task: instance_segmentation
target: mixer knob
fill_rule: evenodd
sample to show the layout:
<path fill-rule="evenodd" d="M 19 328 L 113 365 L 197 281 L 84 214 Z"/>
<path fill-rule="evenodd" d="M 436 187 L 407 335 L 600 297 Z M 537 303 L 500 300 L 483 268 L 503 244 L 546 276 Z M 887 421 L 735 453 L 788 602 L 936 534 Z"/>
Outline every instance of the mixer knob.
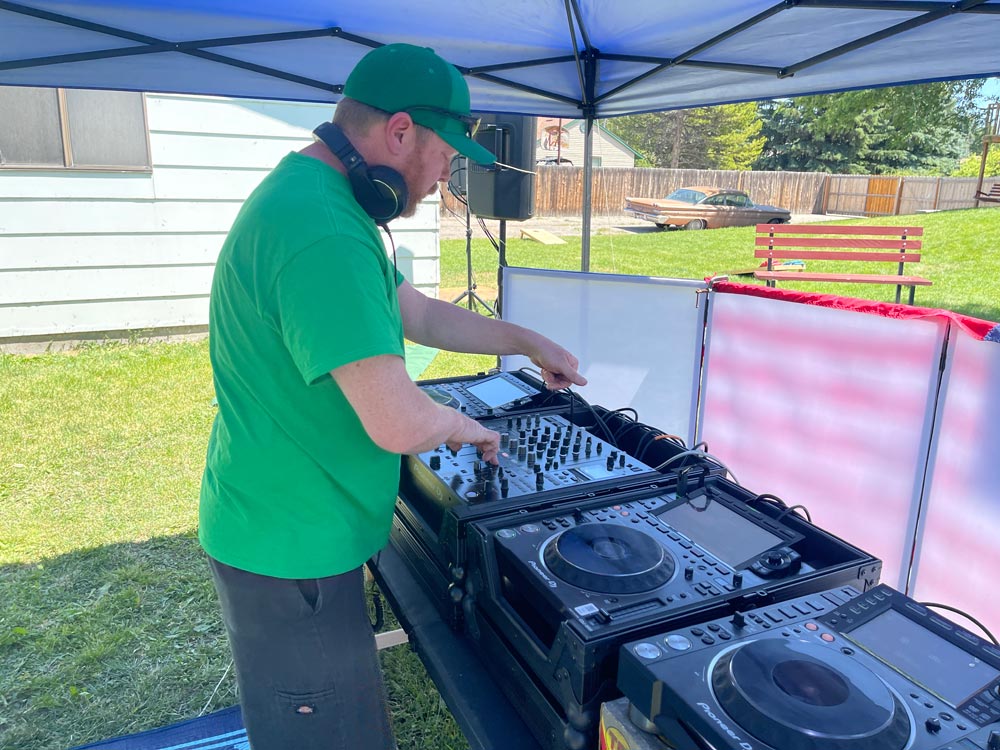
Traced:
<path fill-rule="evenodd" d="M 602 452 L 603 448 L 603 443 L 598 442 L 596 446 L 596 452 L 599 456 Z"/>
<path fill-rule="evenodd" d="M 552 446 L 547 449 L 546 454 L 548 458 L 552 458 L 555 456 L 556 452 L 556 446 Z"/>
<path fill-rule="evenodd" d="M 743 581 L 743 575 L 738 572 L 734 572 L 732 579 L 732 583 L 733 587 L 738 588 L 742 587 Z"/>
<path fill-rule="evenodd" d="M 574 450 L 572 455 L 574 460 L 579 460 L 580 454 L 579 448 L 577 446 Z"/>
<path fill-rule="evenodd" d="M 940 720 L 936 717 L 930 717 L 925 720 L 925 727 L 928 732 L 933 733 L 938 733 L 941 729 L 941 725 Z"/>
<path fill-rule="evenodd" d="M 684 576 L 685 580 L 692 580 L 694 573 L 694 567 L 689 565 L 685 567 L 684 572 Z"/>
<path fill-rule="evenodd" d="M 518 460 L 523 461 L 527 458 L 527 450 L 525 446 L 520 446 L 518 449 L 517 456 Z"/>
<path fill-rule="evenodd" d="M 536 476 L 536 489 L 540 490 L 544 488 L 544 474 L 538 473 Z"/>
<path fill-rule="evenodd" d="M 535 453 L 527 453 L 527 465 L 529 468 L 535 466 Z"/>
<path fill-rule="evenodd" d="M 500 491 L 503 498 L 507 497 L 509 493 L 509 480 L 505 477 L 501 479 L 500 486 Z"/>
<path fill-rule="evenodd" d="M 987 740 L 986 744 L 987 750 L 1000 750 L 1000 731 L 992 730 Z"/>
<path fill-rule="evenodd" d="M 619 455 L 619 467 L 624 468 L 626 461 L 626 457 L 624 453 Z"/>
<path fill-rule="evenodd" d="M 514 424 L 514 422 L 513 418 L 509 417 L 508 416 L 507 423 L 507 428 L 509 429 L 513 428 Z"/>
<path fill-rule="evenodd" d="M 614 459 L 612 456 L 608 456 L 606 464 L 607 466 L 607 470 L 611 471 L 614 467 Z"/>
<path fill-rule="evenodd" d="M 509 435 L 506 433 L 502 433 L 500 437 L 500 448 L 504 448 L 508 447 L 509 443 Z"/>
<path fill-rule="evenodd" d="M 546 425 L 544 428 L 544 433 L 546 436 L 550 434 L 551 430 L 550 426 Z"/>
<path fill-rule="evenodd" d="M 733 616 L 730 621 L 734 628 L 734 629 L 738 629 L 742 628 L 746 626 L 746 622 L 745 617 L 741 612 L 738 611 L 733 614 Z"/>
<path fill-rule="evenodd" d="M 441 466 L 441 457 L 438 455 L 431 455 L 429 462 L 430 468 L 435 471 L 439 470 Z"/>
<path fill-rule="evenodd" d="M 569 453 L 569 449 L 567 445 L 563 445 L 559 451 L 560 458 L 565 460 Z"/>

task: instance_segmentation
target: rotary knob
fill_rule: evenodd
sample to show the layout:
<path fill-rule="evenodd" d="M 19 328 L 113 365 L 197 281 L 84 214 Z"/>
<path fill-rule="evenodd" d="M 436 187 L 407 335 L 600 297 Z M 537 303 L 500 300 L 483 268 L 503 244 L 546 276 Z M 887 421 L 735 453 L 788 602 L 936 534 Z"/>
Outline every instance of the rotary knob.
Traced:
<path fill-rule="evenodd" d="M 429 460 L 430 469 L 436 471 L 440 469 L 441 465 L 441 457 L 438 455 L 432 455 Z"/>

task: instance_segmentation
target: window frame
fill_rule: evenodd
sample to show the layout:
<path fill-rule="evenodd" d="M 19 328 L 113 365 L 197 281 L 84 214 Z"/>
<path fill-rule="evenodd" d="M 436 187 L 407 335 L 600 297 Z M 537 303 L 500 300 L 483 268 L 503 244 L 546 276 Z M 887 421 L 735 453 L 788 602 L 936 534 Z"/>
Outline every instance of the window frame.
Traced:
<path fill-rule="evenodd" d="M 147 166 L 99 165 L 87 165 L 83 166 L 72 164 L 73 156 L 69 124 L 69 117 L 67 92 L 65 88 L 60 87 L 56 89 L 63 164 L 0 164 L 0 171 L 50 171 L 142 173 L 151 174 L 153 170 L 148 116 L 147 97 L 146 92 L 124 92 L 128 93 L 138 93 L 141 98 L 142 116 Z"/>

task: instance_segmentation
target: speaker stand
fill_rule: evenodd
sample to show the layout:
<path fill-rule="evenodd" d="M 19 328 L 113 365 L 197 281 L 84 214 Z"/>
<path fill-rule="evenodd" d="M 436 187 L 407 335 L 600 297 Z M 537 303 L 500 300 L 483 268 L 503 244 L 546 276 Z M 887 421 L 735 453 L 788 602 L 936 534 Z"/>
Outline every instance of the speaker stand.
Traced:
<path fill-rule="evenodd" d="M 467 268 L 467 288 L 450 302 L 457 304 L 465 300 L 470 311 L 475 310 L 477 304 L 482 307 L 488 316 L 497 317 L 497 311 L 476 292 L 477 286 L 473 278 L 472 256 L 471 249 L 472 236 L 471 219 L 471 210 L 466 203 L 466 246 Z"/>

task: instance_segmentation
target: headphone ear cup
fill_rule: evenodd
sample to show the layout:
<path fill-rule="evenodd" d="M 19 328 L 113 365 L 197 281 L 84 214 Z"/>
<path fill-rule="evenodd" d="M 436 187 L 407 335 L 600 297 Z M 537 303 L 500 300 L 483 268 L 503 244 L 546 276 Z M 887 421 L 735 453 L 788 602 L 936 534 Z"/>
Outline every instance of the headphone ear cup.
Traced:
<path fill-rule="evenodd" d="M 362 207 L 374 220 L 381 222 L 388 222 L 399 216 L 406 207 L 408 199 L 408 190 L 403 176 L 395 169 L 382 165 L 374 165 L 365 170 L 358 170 L 350 172 L 350 179 L 355 196 Z"/>

